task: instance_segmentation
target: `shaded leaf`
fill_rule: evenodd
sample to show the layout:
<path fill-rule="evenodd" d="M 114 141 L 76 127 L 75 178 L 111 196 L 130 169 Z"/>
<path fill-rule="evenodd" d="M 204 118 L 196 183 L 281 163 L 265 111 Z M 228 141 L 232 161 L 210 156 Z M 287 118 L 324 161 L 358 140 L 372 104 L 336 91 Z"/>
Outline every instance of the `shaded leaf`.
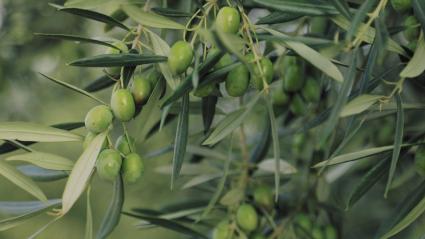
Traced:
<path fill-rule="evenodd" d="M 302 14 L 290 13 L 285 13 L 277 11 L 275 11 L 268 15 L 259 19 L 256 23 L 257 25 L 266 24 L 272 24 L 283 23 L 291 21 L 299 18 L 303 16 Z"/>
<path fill-rule="evenodd" d="M 144 12 L 143 10 L 131 5 L 123 5 L 123 9 L 128 16 L 137 22 L 143 25 L 155 28 L 176 29 L 182 30 L 185 29 L 185 26 L 175 21 L 169 19 L 163 16 L 150 12 Z"/>
<path fill-rule="evenodd" d="M 340 117 L 345 117 L 361 113 L 368 109 L 370 107 L 378 101 L 379 99 L 383 97 L 384 96 L 378 95 L 371 95 L 365 94 L 357 97 L 352 100 L 345 105 L 342 109 L 340 113 Z"/>
<path fill-rule="evenodd" d="M 33 164 L 37 166 L 45 169 L 56 170 L 71 170 L 73 166 L 74 163 L 70 160 L 61 156 L 53 154 L 41 152 L 31 152 L 23 154 L 15 155 L 6 158 L 7 161 L 21 161 Z"/>
<path fill-rule="evenodd" d="M 52 170 L 50 170 L 42 168 L 32 165 L 23 165 L 21 166 L 17 166 L 17 170 L 21 172 L 21 173 L 35 181 L 47 182 L 59 180 L 68 177 L 68 173 L 64 171 Z"/>
<path fill-rule="evenodd" d="M 61 34 L 38 33 L 34 33 L 34 35 L 41 37 L 56 39 L 72 41 L 79 43 L 81 42 L 86 43 L 92 43 L 94 44 L 106 46 L 114 48 L 118 50 L 120 50 L 118 47 L 108 42 L 90 38 L 85 38 L 87 37 L 73 35 Z"/>
<path fill-rule="evenodd" d="M 323 3 L 316 3 L 311 1 L 291 0 L 287 0 L 283 1 L 279 0 L 254 0 L 254 2 L 262 6 L 283 12 L 288 13 L 293 13 L 305 15 L 327 15 L 338 14 L 338 11 L 331 5 Z"/>
<path fill-rule="evenodd" d="M 412 5 L 414 12 L 414 14 L 419 21 L 422 27 L 423 32 L 425 32 L 425 2 L 421 0 L 412 0 Z"/>
<path fill-rule="evenodd" d="M 422 32 L 421 35 L 418 41 L 416 49 L 414 54 L 412 58 L 400 74 L 400 77 L 407 78 L 413 78 L 418 76 L 424 72 L 425 68 L 425 63 L 423 60 L 423 58 L 425 54 L 425 42 L 424 37 Z"/>
<path fill-rule="evenodd" d="M 190 17 L 193 15 L 190 13 L 184 12 L 169 8 L 154 7 L 150 9 L 160 15 L 166 16 L 169 17 Z"/>
<path fill-rule="evenodd" d="M 211 126 L 214 119 L 216 109 L 216 105 L 218 101 L 218 97 L 216 96 L 214 96 L 210 95 L 212 96 L 203 97 L 202 100 L 202 116 L 204 128 L 204 132 L 207 133 L 210 129 Z"/>
<path fill-rule="evenodd" d="M 81 141 L 82 137 L 65 130 L 55 128 L 34 123 L 24 122 L 0 122 L 0 139 L 5 140 L 33 141 L 40 142 L 58 142 Z"/>
<path fill-rule="evenodd" d="M 114 80 L 109 77 L 110 76 L 105 75 L 98 78 L 89 84 L 84 88 L 85 91 L 90 92 L 96 92 L 107 88 L 115 84 L 117 81 Z"/>
<path fill-rule="evenodd" d="M 162 62 L 167 61 L 167 57 L 154 55 L 148 55 L 129 53 L 122 53 L 118 54 L 104 54 L 96 56 L 79 59 L 68 64 L 72 66 L 87 67 L 113 67 L 134 66 Z"/>
<path fill-rule="evenodd" d="M 46 205 L 58 205 L 61 203 L 61 199 L 51 199 L 46 202 L 36 201 L 0 201 L 0 214 L 5 215 L 17 215 L 24 214 L 31 211 L 36 211 L 42 209 L 46 207 Z"/>

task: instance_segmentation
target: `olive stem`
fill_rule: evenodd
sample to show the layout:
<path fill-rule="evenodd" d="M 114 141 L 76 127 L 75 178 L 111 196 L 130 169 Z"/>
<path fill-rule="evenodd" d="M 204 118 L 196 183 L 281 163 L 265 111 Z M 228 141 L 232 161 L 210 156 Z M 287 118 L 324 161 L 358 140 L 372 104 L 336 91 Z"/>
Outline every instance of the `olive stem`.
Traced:
<path fill-rule="evenodd" d="M 126 126 L 125 123 L 122 123 L 123 130 L 127 140 L 130 150 L 130 152 L 135 152 L 134 145 L 133 145 L 131 140 Z"/>

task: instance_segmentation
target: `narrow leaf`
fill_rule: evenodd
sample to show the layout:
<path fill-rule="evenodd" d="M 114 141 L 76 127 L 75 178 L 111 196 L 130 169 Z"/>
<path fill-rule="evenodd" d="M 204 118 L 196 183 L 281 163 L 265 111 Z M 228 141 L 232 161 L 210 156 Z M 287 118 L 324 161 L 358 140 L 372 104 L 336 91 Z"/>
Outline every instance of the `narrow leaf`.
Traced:
<path fill-rule="evenodd" d="M 17 215 L 24 214 L 31 211 L 36 211 L 42 209 L 46 207 L 46 205 L 58 205 L 61 203 L 61 199 L 51 199 L 46 202 L 36 201 L 0 201 L 0 214 L 5 215 Z"/>
<path fill-rule="evenodd" d="M 376 103 L 379 99 L 383 97 L 384 96 L 378 95 L 371 95 L 365 94 L 357 97 L 346 104 L 342 109 L 340 113 L 340 117 L 345 117 L 358 114 L 363 112 Z"/>
<path fill-rule="evenodd" d="M 185 26 L 175 21 L 169 19 L 163 16 L 150 12 L 144 12 L 143 10 L 131 5 L 123 5 L 123 9 L 128 15 L 131 18 L 137 22 L 143 25 L 155 28 L 176 29 L 182 30 L 185 29 Z"/>
<path fill-rule="evenodd" d="M 167 61 L 167 57 L 154 55 L 148 55 L 129 53 L 122 53 L 118 54 L 104 54 L 96 56 L 79 59 L 68 64 L 72 66 L 87 67 L 113 67 L 134 66 L 162 62 Z"/>
<path fill-rule="evenodd" d="M 98 78 L 89 84 L 85 87 L 84 88 L 85 91 L 90 92 L 96 92 L 107 88 L 115 84 L 117 81 L 114 80 L 109 77 L 110 76 L 105 75 Z"/>
<path fill-rule="evenodd" d="M 41 37 L 55 39 L 73 41 L 79 43 L 83 42 L 84 43 L 90 43 L 94 44 L 101 45 L 117 49 L 117 50 L 121 50 L 118 47 L 108 42 L 95 39 L 91 38 L 87 38 L 82 36 L 73 35 L 61 34 L 38 33 L 34 33 L 34 35 Z"/>
<path fill-rule="evenodd" d="M 422 27 L 423 32 L 425 32 L 425 2 L 421 0 L 412 0 L 412 5 L 414 12 L 414 13 L 416 17 L 420 22 Z"/>
<path fill-rule="evenodd" d="M 68 159 L 58 155 L 48 153 L 40 152 L 30 152 L 28 153 L 11 156 L 5 159 L 8 161 L 21 161 L 30 163 L 42 168 L 53 170 L 71 170 L 73 166 L 74 163 Z"/>
<path fill-rule="evenodd" d="M 68 173 L 64 171 L 52 170 L 50 170 L 42 168 L 32 165 L 24 165 L 20 166 L 17 166 L 17 170 L 21 172 L 21 173 L 35 181 L 45 182 L 49 182 L 59 180 L 68 177 Z"/>
<path fill-rule="evenodd" d="M 33 141 L 40 142 L 60 142 L 77 141 L 81 141 L 82 137 L 78 135 L 72 133 L 68 131 L 55 128 L 34 123 L 24 122 L 0 122 L 0 139 L 5 140 Z"/>
<path fill-rule="evenodd" d="M 421 35 L 418 41 L 417 46 L 415 52 L 413 56 L 409 62 L 400 74 L 400 77 L 405 78 L 413 78 L 418 76 L 424 72 L 425 68 L 425 63 L 423 60 L 423 58 L 425 54 L 425 42 L 423 33 L 421 33 Z"/>
<path fill-rule="evenodd" d="M 331 5 L 323 3 L 315 3 L 307 1 L 293 0 L 287 0 L 283 1 L 279 0 L 254 0 L 254 2 L 262 6 L 283 12 L 288 13 L 293 13 L 307 15 L 327 15 L 338 14 L 338 11 Z"/>
<path fill-rule="evenodd" d="M 91 204 L 90 197 L 91 187 L 88 187 L 87 191 L 86 210 L 86 220 L 85 235 L 84 239 L 92 239 L 93 237 L 93 218 Z"/>

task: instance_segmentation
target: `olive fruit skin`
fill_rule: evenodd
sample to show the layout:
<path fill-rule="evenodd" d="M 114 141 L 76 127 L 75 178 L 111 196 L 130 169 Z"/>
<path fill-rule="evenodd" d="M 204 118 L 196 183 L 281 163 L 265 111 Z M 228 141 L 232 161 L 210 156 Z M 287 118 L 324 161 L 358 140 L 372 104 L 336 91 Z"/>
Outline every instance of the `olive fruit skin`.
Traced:
<path fill-rule="evenodd" d="M 266 237 L 259 233 L 255 233 L 254 235 L 249 238 L 251 239 L 266 239 Z"/>
<path fill-rule="evenodd" d="M 415 154 L 415 161 L 416 171 L 423 176 L 425 176 L 425 147 L 423 146 L 419 146 Z"/>
<path fill-rule="evenodd" d="M 192 48 L 190 44 L 184 41 L 176 41 L 178 42 L 174 43 L 170 50 L 170 53 L 168 57 L 168 64 L 173 74 L 177 75 L 182 73 L 185 72 L 192 62 L 193 58 L 193 52 Z"/>
<path fill-rule="evenodd" d="M 88 132 L 85 137 L 83 143 L 83 149 L 86 149 L 90 144 L 96 136 L 97 134 L 90 132 Z M 105 140 L 103 145 L 102 148 L 103 149 L 105 149 L 107 146 L 107 141 Z"/>
<path fill-rule="evenodd" d="M 152 87 L 151 83 L 148 79 L 141 75 L 136 75 L 133 79 L 130 89 L 131 92 L 134 100 L 136 104 L 141 105 L 146 103 L 152 91 Z"/>
<path fill-rule="evenodd" d="M 312 238 L 315 239 L 325 239 L 322 229 L 319 227 L 317 226 L 313 228 L 311 232 Z"/>
<path fill-rule="evenodd" d="M 266 185 L 260 185 L 262 186 L 257 186 L 254 190 L 253 195 L 255 203 L 267 209 L 269 209 L 273 207 L 273 192 L 271 188 Z"/>
<path fill-rule="evenodd" d="M 298 214 L 295 219 L 296 224 L 300 226 L 303 229 L 307 231 L 310 231 L 312 228 L 312 222 L 310 218 L 307 215 L 303 214 Z"/>
<path fill-rule="evenodd" d="M 85 118 L 85 125 L 88 130 L 94 133 L 100 133 L 106 130 L 112 122 L 113 119 L 113 115 L 111 111 L 108 106 L 102 105 L 98 105 L 100 106 L 96 106 L 90 110 L 87 114 Z"/>
<path fill-rule="evenodd" d="M 253 87 L 259 90 L 262 90 L 264 86 L 263 79 L 263 77 L 267 84 L 271 84 L 273 77 L 273 65 L 269 58 L 263 57 L 259 59 L 259 63 L 261 68 L 261 72 L 260 69 L 255 61 L 255 58 L 253 54 L 248 54 L 250 55 L 247 55 L 248 62 L 251 64 L 253 71 L 251 74 L 251 78 L 250 80 Z"/>
<path fill-rule="evenodd" d="M 111 101 L 111 107 L 115 117 L 121 121 L 125 122 L 131 120 L 133 117 L 135 113 L 135 106 L 133 97 L 129 90 L 125 89 L 118 89 L 112 94 Z"/>
<path fill-rule="evenodd" d="M 240 15 L 236 8 L 229 7 L 222 7 L 219 11 L 217 15 L 215 23 L 217 28 L 222 31 L 226 33 L 237 33 L 239 28 L 240 22 Z"/>
<path fill-rule="evenodd" d="M 249 84 L 249 72 L 246 66 L 242 65 L 240 65 L 230 71 L 226 77 L 225 86 L 227 92 L 230 96 L 237 97 L 242 96 L 247 91 Z"/>
<path fill-rule="evenodd" d="M 334 227 L 330 225 L 327 225 L 324 229 L 325 238 L 328 239 L 336 239 L 338 238 L 338 234 Z"/>
<path fill-rule="evenodd" d="M 298 57 L 294 56 L 285 56 L 283 63 L 282 69 L 283 85 L 284 90 L 288 92 L 295 92 L 300 90 L 303 88 L 305 79 L 304 78 L 303 64 L 299 59 Z"/>
<path fill-rule="evenodd" d="M 321 91 L 319 83 L 313 78 L 309 77 L 306 81 L 304 86 L 302 89 L 302 95 L 306 101 L 314 103 L 318 102 L 320 99 Z"/>
<path fill-rule="evenodd" d="M 193 95 L 197 96 L 202 98 L 207 96 L 211 94 L 214 90 L 215 86 L 214 84 L 205 84 L 207 85 L 200 86 L 194 91 Z"/>
<path fill-rule="evenodd" d="M 303 100 L 300 95 L 296 94 L 291 100 L 290 107 L 291 112 L 295 115 L 298 116 L 302 116 L 306 114 L 307 112 L 306 106 L 304 101 Z"/>
<path fill-rule="evenodd" d="M 412 4 L 412 0 L 391 0 L 391 4 L 393 8 L 397 11 L 404 11 L 410 8 Z"/>
<path fill-rule="evenodd" d="M 223 220 L 214 228 L 213 232 L 212 239 L 228 239 L 232 238 L 231 236 L 231 232 L 230 225 L 229 221 L 226 219 L 227 220 Z"/>
<path fill-rule="evenodd" d="M 409 42 L 417 40 L 417 39 L 419 35 L 419 28 L 418 30 L 419 23 L 416 17 L 414 16 L 408 16 L 404 21 L 403 25 L 406 28 L 403 33 L 405 37 Z"/>
<path fill-rule="evenodd" d="M 280 88 L 276 88 L 278 89 L 273 89 L 271 93 L 272 95 L 272 101 L 274 105 L 280 106 L 284 106 L 288 104 L 290 100 L 290 99 L 289 95 Z"/>
<path fill-rule="evenodd" d="M 144 166 L 143 162 L 141 158 L 138 154 L 134 153 L 131 153 L 126 156 L 123 162 L 123 169 L 122 167 L 124 181 L 131 184 L 131 183 L 135 183 L 142 175 L 144 170 Z"/>
<path fill-rule="evenodd" d="M 130 137 L 131 146 L 130 148 L 130 144 L 129 144 L 126 136 L 124 135 L 122 135 L 118 137 L 115 144 L 115 148 L 124 155 L 127 155 L 131 153 L 131 148 L 134 148 L 134 144 L 135 142 L 134 138 Z"/>
<path fill-rule="evenodd" d="M 96 169 L 98 174 L 102 179 L 110 181 L 114 181 L 120 172 L 122 161 L 121 157 L 118 151 L 111 149 L 105 149 L 100 153 L 96 163 Z"/>
<path fill-rule="evenodd" d="M 258 223 L 258 215 L 255 209 L 252 205 L 246 204 L 242 204 L 238 209 L 236 215 L 236 220 L 239 227 L 248 232 L 254 231 L 257 227 Z"/>
<path fill-rule="evenodd" d="M 233 61 L 230 55 L 226 53 L 220 59 L 215 65 L 213 68 L 213 70 L 219 69 L 223 67 L 227 66 L 233 63 Z M 213 49 L 210 49 L 208 54 L 213 55 L 219 52 L 220 51 L 216 48 L 211 48 Z"/>

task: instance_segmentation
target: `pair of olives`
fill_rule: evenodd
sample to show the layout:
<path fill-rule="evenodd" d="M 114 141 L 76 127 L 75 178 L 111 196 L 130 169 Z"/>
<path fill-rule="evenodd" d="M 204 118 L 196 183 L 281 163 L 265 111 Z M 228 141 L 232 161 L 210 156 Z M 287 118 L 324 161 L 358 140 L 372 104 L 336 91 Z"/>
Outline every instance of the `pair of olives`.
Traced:
<path fill-rule="evenodd" d="M 337 231 L 335 229 L 332 225 L 327 225 L 323 227 L 322 226 L 314 225 L 312 221 L 308 215 L 301 213 L 302 214 L 298 214 L 295 218 L 295 224 L 302 230 L 298 230 L 298 235 L 299 233 L 300 238 L 304 238 L 307 232 L 310 236 L 305 238 L 322 239 L 337 239 L 338 237 Z"/>
<path fill-rule="evenodd" d="M 115 149 L 106 149 L 102 150 L 98 157 L 96 164 L 96 169 L 98 174 L 101 178 L 105 180 L 112 181 L 118 176 L 121 169 L 124 181 L 128 183 L 134 183 L 140 178 L 142 174 L 144 169 L 144 165 L 141 157 L 136 153 L 132 153 L 132 149 L 134 148 L 134 139 L 130 137 L 128 141 L 126 135 L 121 135 L 116 142 Z M 122 160 L 121 154 L 125 156 Z"/>

